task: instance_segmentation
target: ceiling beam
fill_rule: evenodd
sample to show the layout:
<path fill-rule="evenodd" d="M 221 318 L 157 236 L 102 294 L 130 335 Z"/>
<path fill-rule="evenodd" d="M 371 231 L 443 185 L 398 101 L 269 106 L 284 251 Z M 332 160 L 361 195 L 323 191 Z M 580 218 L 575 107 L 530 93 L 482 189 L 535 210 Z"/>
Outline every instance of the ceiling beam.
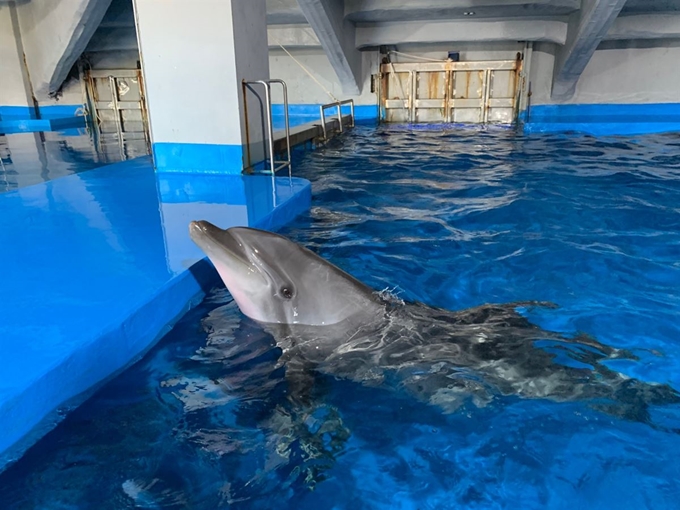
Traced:
<path fill-rule="evenodd" d="M 26 59 L 35 95 L 40 100 L 44 100 L 58 92 L 77 60 L 85 49 L 104 16 L 112 0 L 70 0 L 58 2 L 33 1 L 19 5 L 17 9 Z"/>
<path fill-rule="evenodd" d="M 519 41 L 532 41 L 549 42 L 557 44 L 565 44 L 567 32 L 567 24 L 560 21 L 536 20 L 503 20 L 501 21 L 473 21 L 407 22 L 382 23 L 369 26 L 361 26 L 356 28 L 356 46 L 360 49 L 373 49 L 383 45 L 391 45 L 419 43 L 443 43 Z"/>
<path fill-rule="evenodd" d="M 619 16 L 615 21 L 605 37 L 605 40 L 628 40 L 651 39 L 673 39 L 680 38 L 680 14 L 671 13 L 673 14 L 655 14 L 628 16 Z"/>
<path fill-rule="evenodd" d="M 625 4 L 626 0 L 583 0 L 581 10 L 571 15 L 569 20 L 566 44 L 558 49 L 555 58 L 552 93 L 553 98 L 559 100 L 569 99 L 574 94 L 578 80 L 598 46 L 605 37 Z"/>
<path fill-rule="evenodd" d="M 300 8 L 314 31 L 330 62 L 333 67 L 342 87 L 343 93 L 350 95 L 359 95 L 361 91 L 362 79 L 362 56 L 355 46 L 355 25 L 344 18 L 344 3 L 340 0 L 297 0 Z"/>
<path fill-rule="evenodd" d="M 581 0 L 436 0 L 418 1 L 392 0 L 345 0 L 345 17 L 355 22 L 377 22 L 406 21 L 447 19 L 468 17 L 470 12 L 474 13 L 475 18 L 493 17 L 498 18 L 510 17 L 563 16 L 579 10 Z"/>
<path fill-rule="evenodd" d="M 270 25 L 268 28 L 268 39 L 270 48 L 279 48 L 281 45 L 287 49 L 292 48 L 320 48 L 321 44 L 313 29 L 309 26 L 277 25 Z"/>

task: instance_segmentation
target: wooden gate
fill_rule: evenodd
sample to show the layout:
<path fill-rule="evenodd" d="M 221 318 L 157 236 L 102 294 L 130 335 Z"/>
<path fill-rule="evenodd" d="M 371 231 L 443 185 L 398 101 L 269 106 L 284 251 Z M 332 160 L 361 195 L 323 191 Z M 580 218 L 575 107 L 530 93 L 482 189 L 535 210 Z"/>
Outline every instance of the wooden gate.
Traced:
<path fill-rule="evenodd" d="M 516 120 L 520 94 L 519 80 L 522 64 L 519 53 L 517 60 L 464 62 L 445 61 L 439 62 L 387 63 L 381 64 L 380 95 L 380 113 L 382 121 L 405 123 L 438 123 L 511 124 Z"/>

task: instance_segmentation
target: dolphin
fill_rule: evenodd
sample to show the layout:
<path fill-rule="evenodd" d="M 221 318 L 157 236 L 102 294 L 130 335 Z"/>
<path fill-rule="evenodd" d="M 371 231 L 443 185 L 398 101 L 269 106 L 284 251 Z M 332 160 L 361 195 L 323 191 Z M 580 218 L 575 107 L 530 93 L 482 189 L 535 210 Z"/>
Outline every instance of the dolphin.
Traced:
<path fill-rule="evenodd" d="M 207 255 L 242 313 L 259 324 L 272 335 L 282 352 L 279 363 L 285 366 L 290 398 L 305 401 L 317 373 L 350 380 L 366 385 L 406 392 L 450 414 L 470 402 L 479 408 L 504 397 L 547 399 L 558 402 L 583 401 L 594 408 L 620 418 L 649 423 L 648 406 L 680 403 L 680 393 L 666 384 L 648 383 L 631 378 L 608 367 L 604 362 L 615 359 L 638 360 L 632 352 L 605 345 L 585 334 L 569 337 L 537 327 L 517 311 L 518 307 L 557 307 L 551 303 L 531 301 L 502 304 L 487 304 L 461 311 L 451 311 L 415 302 L 407 303 L 373 289 L 308 249 L 278 234 L 248 227 L 235 227 L 224 230 L 206 221 L 192 221 L 189 227 L 190 237 Z"/>

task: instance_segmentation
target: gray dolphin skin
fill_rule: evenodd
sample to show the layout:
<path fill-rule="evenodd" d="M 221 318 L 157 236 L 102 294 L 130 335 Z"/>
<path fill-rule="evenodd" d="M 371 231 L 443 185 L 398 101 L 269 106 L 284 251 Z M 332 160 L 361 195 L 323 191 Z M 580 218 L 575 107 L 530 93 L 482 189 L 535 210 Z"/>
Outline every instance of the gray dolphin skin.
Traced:
<path fill-rule="evenodd" d="M 279 363 L 285 367 L 290 397 L 304 400 L 316 373 L 352 380 L 360 384 L 407 392 L 419 400 L 438 407 L 445 412 L 453 412 L 469 402 L 481 408 L 497 398 L 510 396 L 564 402 L 580 400 L 605 413 L 627 419 L 649 423 L 648 406 L 680 403 L 680 394 L 668 385 L 647 383 L 625 376 L 602 363 L 614 359 L 638 359 L 633 353 L 604 345 L 586 334 L 571 338 L 539 328 L 517 312 L 518 307 L 557 306 L 552 304 L 532 301 L 503 304 L 489 304 L 461 311 L 450 311 L 415 303 L 406 303 L 377 292 L 312 252 L 280 235 L 252 228 L 238 227 L 223 230 L 203 220 L 190 223 L 190 236 L 209 258 L 243 314 L 256 321 L 272 335 L 282 352 Z"/>

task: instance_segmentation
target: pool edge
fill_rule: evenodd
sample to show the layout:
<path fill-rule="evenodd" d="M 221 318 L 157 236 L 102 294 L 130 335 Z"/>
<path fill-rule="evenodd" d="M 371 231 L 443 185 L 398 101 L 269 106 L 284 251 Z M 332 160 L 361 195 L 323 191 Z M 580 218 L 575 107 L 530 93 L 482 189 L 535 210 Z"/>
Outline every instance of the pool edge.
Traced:
<path fill-rule="evenodd" d="M 187 312 L 200 303 L 210 286 L 220 283 L 217 274 L 206 258 L 202 258 L 167 280 L 149 296 L 145 296 L 140 302 L 132 303 L 125 317 L 118 323 L 105 325 L 101 330 L 92 332 L 92 338 L 47 369 L 36 379 L 0 403 L 0 413 L 9 436 L 0 453 L 0 473 L 9 468 L 31 447 L 59 424 L 69 410 L 81 404 L 104 384 L 138 361 L 161 340 Z M 271 230 L 279 229 L 311 208 L 311 183 L 305 179 L 295 178 L 303 185 L 250 226 Z M 67 182 L 73 176 L 64 176 L 48 182 Z M 78 174 L 93 172 L 116 164 L 104 166 Z M 74 385 L 78 391 L 70 391 Z M 43 186 L 48 183 L 42 183 L 34 186 Z"/>

